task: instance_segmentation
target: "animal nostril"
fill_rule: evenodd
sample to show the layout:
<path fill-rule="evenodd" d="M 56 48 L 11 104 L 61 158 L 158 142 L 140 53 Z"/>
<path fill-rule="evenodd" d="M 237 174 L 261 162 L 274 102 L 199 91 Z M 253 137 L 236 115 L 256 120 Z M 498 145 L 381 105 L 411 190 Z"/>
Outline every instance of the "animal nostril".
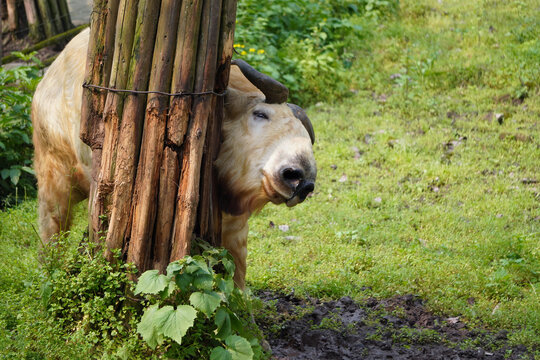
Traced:
<path fill-rule="evenodd" d="M 289 168 L 285 168 L 282 172 L 282 178 L 286 181 L 292 183 L 301 181 L 303 179 L 304 175 L 303 171 L 299 169 Z"/>
<path fill-rule="evenodd" d="M 306 198 L 308 194 L 314 191 L 314 183 L 311 181 L 307 181 L 303 183 L 302 183 L 298 186 L 297 193 L 299 197 L 302 201 Z"/>
<path fill-rule="evenodd" d="M 314 183 L 310 182 L 309 182 L 305 184 L 302 189 L 302 192 L 306 194 L 306 195 L 310 193 L 311 192 L 313 192 L 314 188 Z"/>

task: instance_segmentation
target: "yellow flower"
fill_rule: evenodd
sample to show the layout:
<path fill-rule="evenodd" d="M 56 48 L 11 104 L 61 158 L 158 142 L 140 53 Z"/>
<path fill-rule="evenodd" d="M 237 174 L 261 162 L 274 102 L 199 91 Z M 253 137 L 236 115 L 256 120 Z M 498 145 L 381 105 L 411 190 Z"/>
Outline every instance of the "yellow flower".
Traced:
<path fill-rule="evenodd" d="M 263 49 L 261 49 L 256 52 L 259 54 L 264 54 L 265 52 L 265 50 Z"/>
<path fill-rule="evenodd" d="M 242 55 L 246 55 L 247 53 L 247 52 L 243 50 L 243 52 L 242 50 L 240 54 Z"/>
<path fill-rule="evenodd" d="M 256 51 L 254 48 L 250 48 L 249 51 L 250 52 L 252 53 Z"/>

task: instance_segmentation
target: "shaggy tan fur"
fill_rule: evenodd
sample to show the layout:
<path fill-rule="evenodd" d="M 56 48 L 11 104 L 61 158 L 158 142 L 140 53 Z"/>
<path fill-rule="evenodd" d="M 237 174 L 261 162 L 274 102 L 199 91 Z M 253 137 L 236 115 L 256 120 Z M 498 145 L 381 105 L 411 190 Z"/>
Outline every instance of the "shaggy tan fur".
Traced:
<path fill-rule="evenodd" d="M 235 279 L 238 286 L 243 287 L 246 270 L 248 219 L 251 213 L 259 210 L 269 201 L 277 204 L 286 202 L 288 206 L 295 206 L 300 200 L 294 196 L 294 191 L 281 180 L 280 171 L 285 167 L 301 167 L 310 181 L 315 181 L 316 167 L 309 134 L 286 104 L 266 104 L 262 93 L 245 78 L 237 67 L 232 66 L 226 102 L 222 146 L 215 164 L 218 170 L 221 202 L 224 210 L 222 243 L 233 255 L 237 268 Z M 32 106 L 32 118 L 34 127 L 35 167 L 38 180 L 40 232 L 43 241 L 49 241 L 54 234 L 69 227 L 70 217 L 69 210 L 70 206 L 87 197 L 89 190 L 91 162 L 91 150 L 79 139 L 82 93 L 89 31 L 85 30 L 74 38 L 51 66 L 36 90 Z M 259 115 L 262 111 L 267 118 L 262 120 Z"/>

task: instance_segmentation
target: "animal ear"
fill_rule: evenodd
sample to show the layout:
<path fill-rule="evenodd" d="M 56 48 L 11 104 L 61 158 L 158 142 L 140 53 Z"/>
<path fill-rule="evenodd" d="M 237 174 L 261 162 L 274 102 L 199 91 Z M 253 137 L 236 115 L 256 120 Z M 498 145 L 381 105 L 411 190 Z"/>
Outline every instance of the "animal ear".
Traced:
<path fill-rule="evenodd" d="M 264 101 L 264 97 L 261 93 L 257 91 L 253 92 L 246 92 L 229 87 L 225 96 L 225 111 L 228 118 L 236 118 L 247 109 L 255 105 L 256 103 Z"/>

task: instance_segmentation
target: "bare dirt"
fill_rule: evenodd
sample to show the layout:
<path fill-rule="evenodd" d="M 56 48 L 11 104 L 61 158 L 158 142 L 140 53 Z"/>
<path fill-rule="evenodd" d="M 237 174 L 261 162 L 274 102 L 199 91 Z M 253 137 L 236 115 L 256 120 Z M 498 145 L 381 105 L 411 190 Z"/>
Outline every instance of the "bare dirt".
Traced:
<path fill-rule="evenodd" d="M 416 359 L 436 360 L 487 359 L 497 360 L 504 359 L 528 359 L 533 357 L 524 346 L 509 346 L 506 331 L 493 332 L 470 328 L 457 317 L 438 316 L 427 310 L 422 299 L 412 295 L 407 295 L 381 300 L 371 298 L 361 303 L 356 303 L 348 296 L 335 301 L 322 302 L 314 298 L 301 299 L 291 294 L 287 295 L 264 291 L 257 294 L 264 304 L 264 309 L 257 318 L 257 322 L 261 327 L 272 349 L 273 359 L 277 360 L 296 359 Z"/>

